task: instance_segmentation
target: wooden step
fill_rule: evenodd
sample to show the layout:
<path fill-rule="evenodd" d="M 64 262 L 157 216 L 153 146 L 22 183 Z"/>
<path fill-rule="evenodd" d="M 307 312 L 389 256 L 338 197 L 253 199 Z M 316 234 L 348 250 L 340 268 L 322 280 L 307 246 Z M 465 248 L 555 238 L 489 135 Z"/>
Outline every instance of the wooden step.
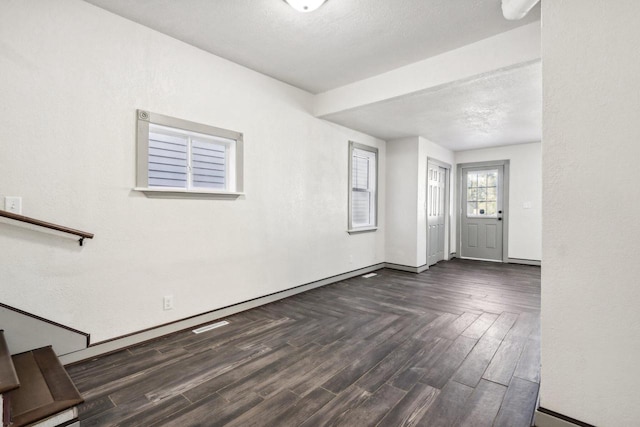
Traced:
<path fill-rule="evenodd" d="M 11 409 L 11 427 L 23 426 L 39 422 L 66 411 L 62 418 L 66 418 L 63 423 L 77 417 L 76 406 L 84 401 L 50 346 L 46 347 L 12 356 L 13 361 L 20 383 L 20 387 L 9 392 Z"/>
<path fill-rule="evenodd" d="M 0 426 L 3 426 L 9 422 L 9 406 L 7 393 L 18 388 L 20 385 L 19 381 L 4 335 L 4 331 L 0 329 Z"/>
<path fill-rule="evenodd" d="M 0 329 L 0 394 L 2 394 L 15 389 L 19 387 L 20 385 L 16 371 L 4 337 L 4 331 Z"/>

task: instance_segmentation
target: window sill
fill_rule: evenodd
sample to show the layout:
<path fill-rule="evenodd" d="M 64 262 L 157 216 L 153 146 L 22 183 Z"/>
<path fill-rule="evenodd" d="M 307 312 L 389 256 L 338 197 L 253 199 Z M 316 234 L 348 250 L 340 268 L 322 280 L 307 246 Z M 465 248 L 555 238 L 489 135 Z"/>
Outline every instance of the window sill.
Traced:
<path fill-rule="evenodd" d="M 137 187 L 132 190 L 143 192 L 148 198 L 162 198 L 185 199 L 211 199 L 234 200 L 245 194 L 240 192 L 213 191 L 195 190 L 171 189 L 147 188 Z"/>
<path fill-rule="evenodd" d="M 374 232 L 379 228 L 377 227 L 363 227 L 361 228 L 349 229 L 346 231 L 350 234 L 357 234 L 369 232 Z"/>

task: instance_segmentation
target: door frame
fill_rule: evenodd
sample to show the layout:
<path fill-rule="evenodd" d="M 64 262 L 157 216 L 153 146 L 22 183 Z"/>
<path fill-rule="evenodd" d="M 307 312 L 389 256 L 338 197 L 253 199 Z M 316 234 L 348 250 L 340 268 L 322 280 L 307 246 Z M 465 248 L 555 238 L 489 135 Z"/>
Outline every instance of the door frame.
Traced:
<path fill-rule="evenodd" d="M 451 177 L 452 165 L 431 157 L 427 157 L 427 173 L 425 174 L 426 190 L 426 195 L 424 207 L 425 211 L 426 237 L 426 256 L 427 268 L 428 268 L 430 248 L 428 207 L 429 195 L 429 185 L 428 168 L 429 162 L 445 169 L 446 170 L 445 177 L 445 237 L 444 260 L 447 261 L 451 259 L 451 198 Z"/>
<path fill-rule="evenodd" d="M 502 217 L 503 226 L 502 259 L 503 263 L 509 263 L 508 250 L 509 208 L 509 176 L 510 160 L 506 159 L 504 160 L 486 161 L 480 162 L 460 163 L 456 165 L 457 169 L 457 191 L 456 200 L 457 204 L 456 209 L 457 214 L 456 217 L 456 253 L 459 258 L 462 258 L 462 233 L 461 218 L 463 210 L 462 207 L 463 185 L 462 178 L 464 169 L 482 167 L 503 166 L 503 204 L 502 208 L 503 212 Z"/>

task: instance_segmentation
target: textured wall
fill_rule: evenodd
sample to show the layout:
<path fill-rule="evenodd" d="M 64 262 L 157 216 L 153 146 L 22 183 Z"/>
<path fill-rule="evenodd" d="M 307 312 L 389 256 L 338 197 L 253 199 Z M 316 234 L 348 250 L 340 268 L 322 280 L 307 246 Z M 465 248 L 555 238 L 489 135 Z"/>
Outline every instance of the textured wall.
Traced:
<path fill-rule="evenodd" d="M 640 121 L 637 116 L 640 109 L 640 4 L 636 0 L 592 1 L 567 0 L 563 1 L 543 1 L 543 82 L 544 100 L 543 123 L 543 242 L 544 264 L 542 271 L 542 357 L 541 406 L 597 426 L 636 426 L 640 417 L 638 391 L 640 340 L 640 265 L 637 260 L 640 237 L 640 224 L 636 218 L 640 209 L 637 168 L 640 157 Z"/>
<path fill-rule="evenodd" d="M 388 191 L 386 202 L 387 221 L 386 226 L 386 261 L 391 263 L 415 267 L 419 266 L 417 256 L 418 225 L 417 220 L 418 198 L 418 137 L 411 137 L 387 142 L 387 176 L 386 187 Z"/>
<path fill-rule="evenodd" d="M 2 1 L 0 13 L 0 195 L 23 196 L 23 214 L 94 232 L 97 237 L 81 249 L 73 239 L 30 230 L 5 220 L 0 223 L 0 293 L 2 302 L 87 332 L 97 341 L 143 329 L 384 261 L 384 199 L 385 143 L 310 116 L 311 95 L 219 58 L 80 1 Z M 135 186 L 135 112 L 138 108 L 245 133 L 245 198 L 235 201 L 149 199 L 131 189 Z M 348 140 L 376 146 L 380 151 L 379 232 L 349 236 L 347 230 Z M 162 296 L 174 294 L 175 310 L 162 311 Z"/>

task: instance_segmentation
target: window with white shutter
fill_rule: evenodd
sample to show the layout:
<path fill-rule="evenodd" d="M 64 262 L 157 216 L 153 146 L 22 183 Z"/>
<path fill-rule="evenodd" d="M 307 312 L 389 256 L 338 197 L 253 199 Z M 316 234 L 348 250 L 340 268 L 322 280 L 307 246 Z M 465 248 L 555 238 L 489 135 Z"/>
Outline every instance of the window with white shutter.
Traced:
<path fill-rule="evenodd" d="M 144 192 L 149 196 L 161 197 L 165 195 L 173 196 L 186 195 L 190 197 L 237 197 L 242 194 L 242 137 L 240 133 L 138 110 L 138 172 L 136 189 Z"/>
<path fill-rule="evenodd" d="M 349 168 L 349 232 L 372 231 L 376 229 L 377 219 L 377 161 L 378 149 L 353 142 L 349 143 L 349 157 L 350 161 Z"/>

